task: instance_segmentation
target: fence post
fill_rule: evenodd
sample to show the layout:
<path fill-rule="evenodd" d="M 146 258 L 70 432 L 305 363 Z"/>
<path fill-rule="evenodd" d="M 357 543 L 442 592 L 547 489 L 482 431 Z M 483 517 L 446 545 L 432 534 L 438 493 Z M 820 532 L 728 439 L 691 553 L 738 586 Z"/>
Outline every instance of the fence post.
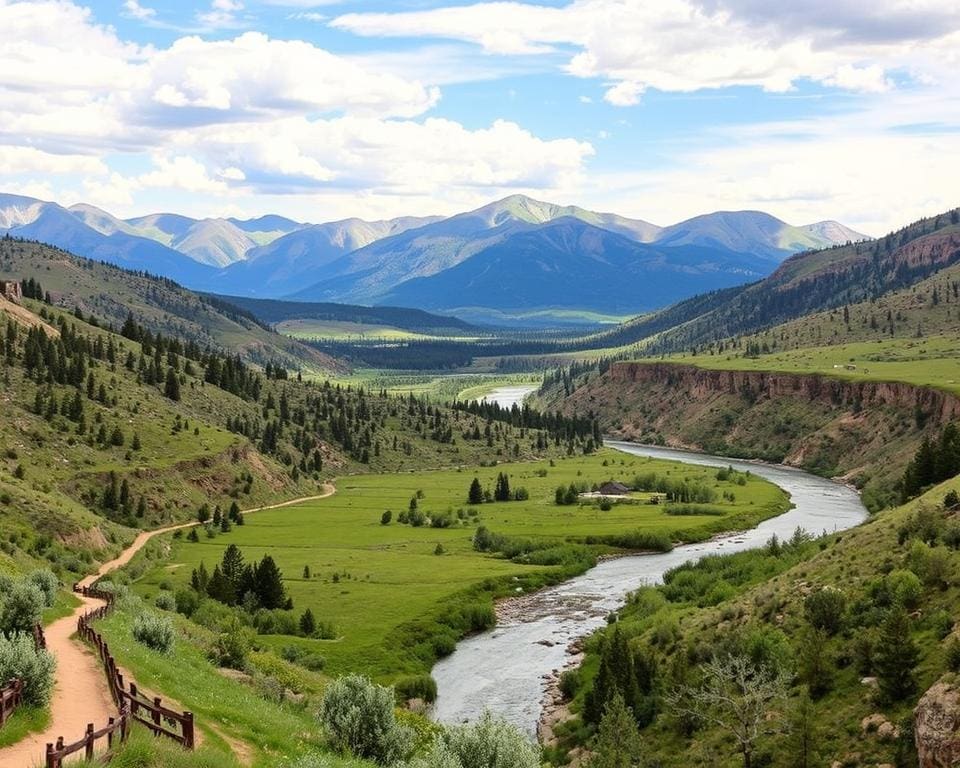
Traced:
<path fill-rule="evenodd" d="M 135 715 L 138 711 L 138 690 L 136 685 L 132 680 L 129 684 L 130 692 L 131 710 L 131 714 Z"/>
<path fill-rule="evenodd" d="M 194 717 L 192 712 L 187 711 L 183 713 L 184 715 L 184 719 L 182 723 L 184 742 L 184 747 L 191 750 L 195 747 L 194 740 Z"/>
<path fill-rule="evenodd" d="M 85 734 L 85 759 L 88 761 L 92 760 L 94 755 L 94 745 L 95 741 L 94 736 L 94 725 L 89 722 Z"/>
<path fill-rule="evenodd" d="M 114 737 L 114 731 L 115 717 L 108 717 L 108 726 L 109 728 L 107 736 L 107 742 L 108 750 L 112 749 L 113 745 Z"/>
<path fill-rule="evenodd" d="M 162 705 L 162 699 L 159 697 L 155 697 L 153 701 L 154 705 L 154 709 L 152 713 L 152 719 L 155 725 L 160 726 L 161 724 L 161 718 L 160 709 Z"/>
<path fill-rule="evenodd" d="M 54 755 L 54 745 L 51 743 L 46 743 L 46 760 L 45 764 L 46 768 L 57 768 Z"/>

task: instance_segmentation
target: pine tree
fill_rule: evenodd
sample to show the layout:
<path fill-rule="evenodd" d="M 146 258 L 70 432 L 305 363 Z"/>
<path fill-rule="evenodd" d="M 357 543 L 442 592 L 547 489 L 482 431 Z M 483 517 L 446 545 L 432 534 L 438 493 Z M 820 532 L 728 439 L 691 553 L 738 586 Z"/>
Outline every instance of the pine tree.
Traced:
<path fill-rule="evenodd" d="M 468 503 L 474 505 L 483 503 L 484 499 L 484 495 L 482 486 L 478 478 L 475 477 L 470 486 L 468 496 Z"/>
<path fill-rule="evenodd" d="M 619 693 L 615 693 L 606 705 L 601 719 L 593 757 L 590 762 L 591 768 L 632 768 L 637 765 L 641 747 L 640 736 L 635 718 Z"/>
<path fill-rule="evenodd" d="M 918 649 L 910 635 L 910 622 L 906 610 L 900 605 L 895 605 L 889 612 L 881 628 L 880 638 L 875 653 L 874 664 L 881 696 L 889 703 L 900 701 L 915 690 L 916 684 L 914 669 L 919 659 Z"/>
<path fill-rule="evenodd" d="M 285 591 L 282 580 L 282 573 L 271 556 L 265 555 L 256 569 L 255 593 L 262 607 L 269 609 L 281 608 L 286 600 Z"/>
<path fill-rule="evenodd" d="M 218 564 L 214 569 L 210 577 L 207 587 L 207 593 L 211 598 L 228 605 L 233 605 L 236 601 L 236 593 L 233 584 L 225 577 Z"/>
<path fill-rule="evenodd" d="M 313 614 L 310 608 L 307 608 L 300 617 L 299 626 L 302 634 L 306 637 L 313 637 L 316 632 L 316 622 Z"/>
<path fill-rule="evenodd" d="M 224 552 L 220 566 L 220 569 L 224 576 L 232 585 L 236 596 L 242 597 L 240 590 L 245 568 L 244 559 L 242 553 L 236 544 L 230 544 Z"/>
<path fill-rule="evenodd" d="M 799 697 L 789 713 L 788 722 L 788 733 L 784 752 L 789 768 L 813 768 L 822 764 L 819 753 L 820 734 L 817 724 L 815 707 L 806 689 L 802 689 Z"/>
<path fill-rule="evenodd" d="M 164 393 L 167 398 L 173 401 L 178 401 L 181 399 L 180 384 L 178 376 L 172 367 L 168 367 L 164 389 Z"/>

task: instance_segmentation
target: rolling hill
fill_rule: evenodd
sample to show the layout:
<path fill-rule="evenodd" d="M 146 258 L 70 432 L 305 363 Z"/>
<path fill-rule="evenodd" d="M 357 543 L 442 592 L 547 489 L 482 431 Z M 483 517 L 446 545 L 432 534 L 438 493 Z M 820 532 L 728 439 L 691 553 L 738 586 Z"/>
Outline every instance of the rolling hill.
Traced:
<path fill-rule="evenodd" d="M 275 333 L 247 313 L 224 302 L 202 297 L 167 279 L 129 271 L 107 264 L 91 261 L 47 245 L 5 237 L 0 239 L 0 278 L 23 280 L 33 278 L 50 294 L 54 304 L 93 315 L 119 328 L 131 312 L 138 317 L 141 324 L 153 331 L 196 342 L 202 347 L 239 354 L 248 361 L 260 364 L 279 363 L 292 369 L 341 370 L 342 366 L 329 357 L 295 340 Z"/>
<path fill-rule="evenodd" d="M 641 343 L 646 354 L 663 354 L 703 346 L 728 337 L 749 334 L 807 315 L 862 301 L 872 301 L 887 293 L 911 286 L 960 260 L 960 208 L 910 224 L 875 241 L 861 242 L 801 253 L 786 260 L 767 278 L 746 286 L 698 295 L 595 336 L 590 343 L 599 348 Z"/>

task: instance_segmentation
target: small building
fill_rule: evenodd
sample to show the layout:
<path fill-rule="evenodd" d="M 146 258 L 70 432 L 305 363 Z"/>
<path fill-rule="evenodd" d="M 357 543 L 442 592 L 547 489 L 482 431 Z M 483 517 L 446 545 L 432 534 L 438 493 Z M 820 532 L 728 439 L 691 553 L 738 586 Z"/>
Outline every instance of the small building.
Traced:
<path fill-rule="evenodd" d="M 600 486 L 597 491 L 598 494 L 604 496 L 624 496 L 629 494 L 630 489 L 622 483 L 611 481 Z"/>
<path fill-rule="evenodd" d="M 19 304 L 22 304 L 22 291 L 20 281 L 0 281 L 0 292 L 2 292 L 2 296 L 9 301 Z"/>

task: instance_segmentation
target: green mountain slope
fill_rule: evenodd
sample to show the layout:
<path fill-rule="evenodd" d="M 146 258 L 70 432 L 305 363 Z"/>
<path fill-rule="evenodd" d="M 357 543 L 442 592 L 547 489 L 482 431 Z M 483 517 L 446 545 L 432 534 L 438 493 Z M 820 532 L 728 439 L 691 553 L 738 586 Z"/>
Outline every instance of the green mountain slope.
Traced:
<path fill-rule="evenodd" d="M 78 309 L 118 328 L 131 312 L 147 327 L 154 331 L 193 341 L 202 346 L 241 355 L 246 360 L 264 365 L 268 362 L 278 363 L 287 367 L 314 370 L 343 370 L 341 366 L 329 357 L 294 340 L 275 333 L 241 310 L 202 297 L 170 281 L 88 260 L 46 245 L 3 238 L 0 242 L 0 278 L 23 280 L 31 278 L 38 280 L 50 294 L 55 304 L 71 309 Z"/>

